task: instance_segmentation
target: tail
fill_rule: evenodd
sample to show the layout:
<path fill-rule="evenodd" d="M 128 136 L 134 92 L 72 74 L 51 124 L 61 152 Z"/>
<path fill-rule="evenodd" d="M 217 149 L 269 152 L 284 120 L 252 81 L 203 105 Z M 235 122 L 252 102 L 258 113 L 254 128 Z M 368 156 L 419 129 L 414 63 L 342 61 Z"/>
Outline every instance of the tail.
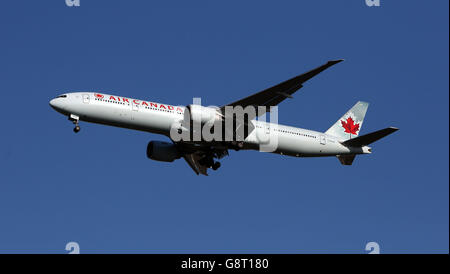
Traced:
<path fill-rule="evenodd" d="M 332 126 L 325 133 L 339 138 L 342 144 L 348 147 L 358 147 L 363 149 L 364 153 L 371 153 L 371 148 L 366 146 L 384 137 L 393 133 L 399 128 L 391 127 L 380 130 L 364 135 L 358 137 L 369 104 L 366 102 L 359 101 L 344 115 Z M 349 154 L 347 155 L 336 155 L 342 165 L 352 165 L 353 161 L 355 158 L 356 154 Z"/>
<path fill-rule="evenodd" d="M 370 103 L 359 101 L 346 113 L 331 127 L 324 133 L 330 135 L 337 137 L 343 141 L 351 139 L 353 137 L 357 137 L 362 126 L 364 118 L 368 108 L 369 104 Z"/>

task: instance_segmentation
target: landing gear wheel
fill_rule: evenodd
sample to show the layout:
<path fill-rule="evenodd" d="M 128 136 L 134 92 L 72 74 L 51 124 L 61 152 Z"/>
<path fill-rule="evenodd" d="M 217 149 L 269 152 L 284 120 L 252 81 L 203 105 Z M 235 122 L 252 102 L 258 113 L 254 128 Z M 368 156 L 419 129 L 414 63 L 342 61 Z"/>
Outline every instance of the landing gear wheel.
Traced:
<path fill-rule="evenodd" d="M 212 165 L 212 169 L 214 170 L 218 170 L 216 169 L 220 168 L 221 165 L 220 162 L 216 162 Z"/>
<path fill-rule="evenodd" d="M 72 130 L 76 133 L 80 131 L 80 127 L 78 123 L 79 121 L 79 116 L 72 114 L 70 114 L 68 118 L 69 121 L 73 122 L 73 123 L 75 126 L 76 127 Z"/>

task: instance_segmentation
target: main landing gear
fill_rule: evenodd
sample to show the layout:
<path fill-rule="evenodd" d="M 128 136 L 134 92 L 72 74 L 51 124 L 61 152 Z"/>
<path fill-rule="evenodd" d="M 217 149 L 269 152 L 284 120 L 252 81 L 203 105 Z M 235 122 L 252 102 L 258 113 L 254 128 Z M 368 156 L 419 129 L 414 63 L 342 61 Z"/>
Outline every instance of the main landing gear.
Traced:
<path fill-rule="evenodd" d="M 78 121 L 79 123 L 79 117 L 76 115 L 72 114 L 69 116 L 69 120 L 73 122 L 75 126 L 73 130 L 76 134 L 77 133 L 80 131 L 80 127 Z"/>
<path fill-rule="evenodd" d="M 212 164 L 212 169 L 214 170 L 218 170 L 216 169 L 220 168 L 221 165 L 220 162 L 214 162 L 213 166 Z"/>
<path fill-rule="evenodd" d="M 217 170 L 221 166 L 220 162 L 215 162 L 212 157 L 203 157 L 199 162 L 200 164 L 208 167 L 214 169 L 212 170 Z"/>

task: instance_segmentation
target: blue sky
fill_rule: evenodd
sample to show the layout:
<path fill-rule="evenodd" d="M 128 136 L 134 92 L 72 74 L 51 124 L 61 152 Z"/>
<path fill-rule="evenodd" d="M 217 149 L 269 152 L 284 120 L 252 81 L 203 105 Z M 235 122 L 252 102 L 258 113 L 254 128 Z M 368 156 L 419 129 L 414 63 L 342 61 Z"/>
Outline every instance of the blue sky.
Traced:
<path fill-rule="evenodd" d="M 449 240 L 449 56 L 448 1 L 381 1 L 381 7 L 367 7 L 364 0 L 336 1 L 135 1 L 81 0 L 81 7 L 68 8 L 63 0 L 41 1 L 5 1 L 0 10 L 0 88 L 2 103 L 1 113 L 0 184 L 0 253 L 63 253 L 67 242 L 78 241 L 82 253 L 363 253 L 367 242 L 378 241 L 382 253 L 447 253 Z M 400 131 L 374 144 L 372 155 L 357 157 L 352 167 L 341 166 L 336 158 L 301 159 L 257 152 L 232 152 L 222 163 L 222 168 L 208 177 L 196 176 L 184 161 L 162 163 L 146 159 L 145 150 L 149 140 L 167 140 L 158 135 L 84 123 L 80 134 L 74 134 L 70 122 L 49 107 L 48 100 L 66 91 L 99 91 L 176 105 L 190 104 L 193 97 L 200 97 L 205 105 L 223 105 L 278 83 L 337 57 L 346 60 L 309 81 L 292 99 L 279 106 L 279 123 L 324 131 L 358 100 L 371 102 L 361 134 L 391 126 L 399 127 Z"/>

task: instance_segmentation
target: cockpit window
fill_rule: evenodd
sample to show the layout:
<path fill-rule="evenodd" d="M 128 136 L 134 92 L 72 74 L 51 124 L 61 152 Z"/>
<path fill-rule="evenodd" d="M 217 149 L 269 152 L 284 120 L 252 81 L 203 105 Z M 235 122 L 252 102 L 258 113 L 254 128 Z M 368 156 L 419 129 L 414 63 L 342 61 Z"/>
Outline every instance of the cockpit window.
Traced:
<path fill-rule="evenodd" d="M 65 95 L 60 95 L 55 98 L 65 98 L 68 96 L 64 94 Z"/>

